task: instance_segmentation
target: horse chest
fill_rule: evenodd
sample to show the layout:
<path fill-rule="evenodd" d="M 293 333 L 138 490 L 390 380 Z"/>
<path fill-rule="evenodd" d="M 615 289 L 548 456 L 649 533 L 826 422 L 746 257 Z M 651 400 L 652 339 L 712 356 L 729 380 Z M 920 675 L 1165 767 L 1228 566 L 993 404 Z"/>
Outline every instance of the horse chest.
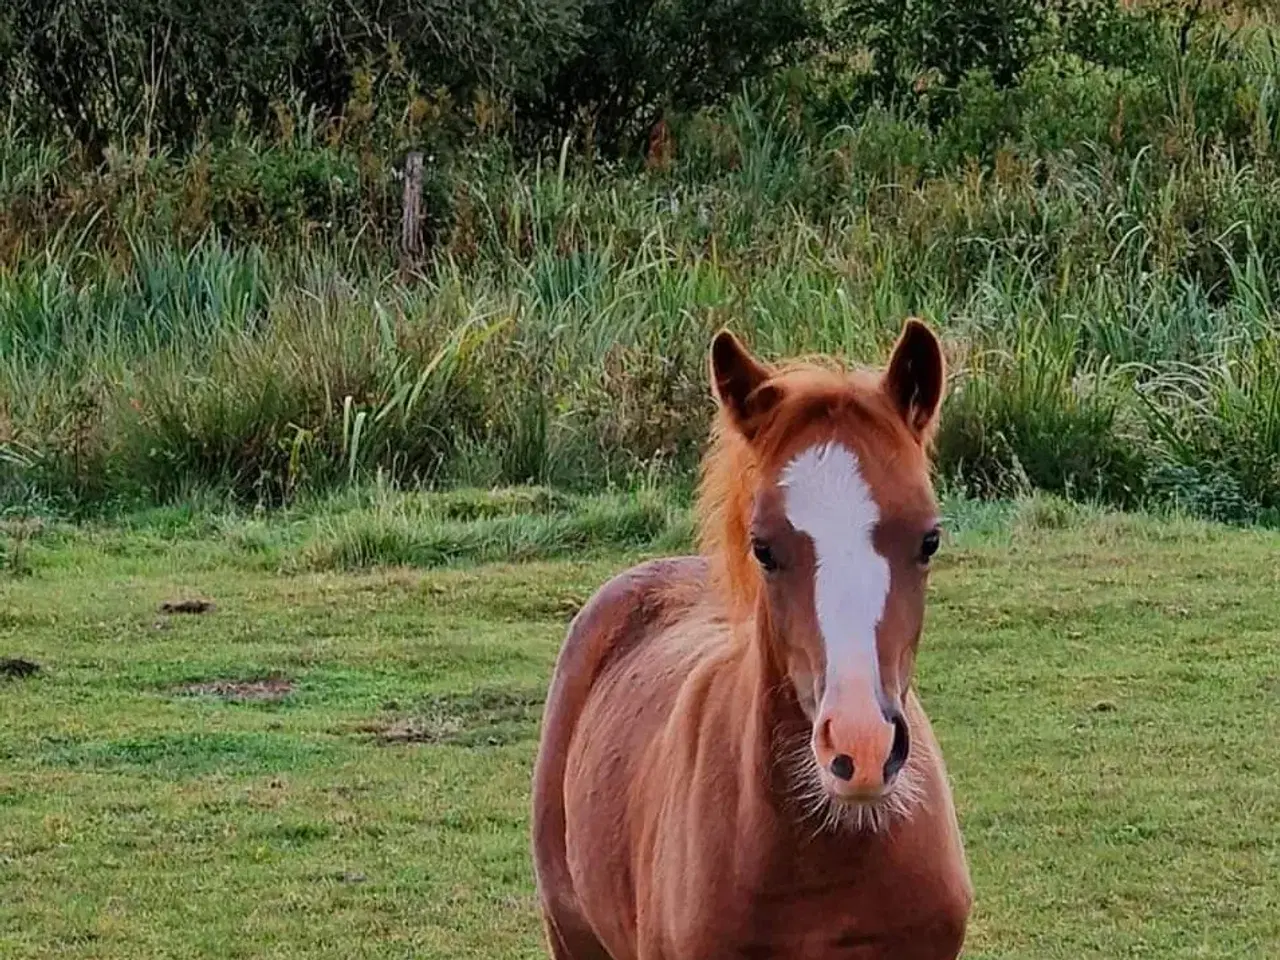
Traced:
<path fill-rule="evenodd" d="M 856 857 L 827 867 L 774 861 L 771 866 L 761 863 L 759 871 L 722 886 L 695 909 L 681 914 L 683 928 L 667 941 L 669 949 L 661 952 L 663 960 L 691 957 L 755 960 L 955 960 L 961 951 L 970 903 L 967 876 L 945 857 L 910 866 L 874 857 Z"/>
<path fill-rule="evenodd" d="M 761 892 L 746 901 L 746 911 L 734 930 L 725 931 L 723 956 L 754 960 L 946 960 L 956 960 L 963 940 L 964 919 L 945 900 L 904 896 L 902 891 L 861 885 Z"/>
<path fill-rule="evenodd" d="M 823 891 L 793 891 L 780 901 L 764 895 L 754 902 L 750 923 L 740 931 L 741 940 L 731 955 L 759 960 L 769 957 L 810 957 L 814 960 L 955 960 L 961 946 L 944 903 L 930 900 L 902 899 L 899 891 L 879 891 L 863 886 L 830 888 Z"/>

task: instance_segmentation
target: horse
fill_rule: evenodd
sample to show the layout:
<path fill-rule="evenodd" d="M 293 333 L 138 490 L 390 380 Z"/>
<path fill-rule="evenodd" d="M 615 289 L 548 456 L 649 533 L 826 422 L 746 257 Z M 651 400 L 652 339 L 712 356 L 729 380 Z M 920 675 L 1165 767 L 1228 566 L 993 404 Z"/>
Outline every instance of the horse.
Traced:
<path fill-rule="evenodd" d="M 915 317 L 905 320 L 885 369 L 848 368 L 828 356 L 767 363 L 725 328 L 712 337 L 708 361 L 715 412 L 697 491 L 698 553 L 643 562 L 606 581 L 572 619 L 552 670 L 533 773 L 531 833 L 533 864 L 545 946 L 556 960 L 715 960 L 719 958 L 810 958 L 824 960 L 954 960 L 962 950 L 974 894 L 941 749 L 912 683 L 932 558 L 940 545 L 939 510 L 929 475 L 946 378 L 944 353 L 933 330 Z"/>

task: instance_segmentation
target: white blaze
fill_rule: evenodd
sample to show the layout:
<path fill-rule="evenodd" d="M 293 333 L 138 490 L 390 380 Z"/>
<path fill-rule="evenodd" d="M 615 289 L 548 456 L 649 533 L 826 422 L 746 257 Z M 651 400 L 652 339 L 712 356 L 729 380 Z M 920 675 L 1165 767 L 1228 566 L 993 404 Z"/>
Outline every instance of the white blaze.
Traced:
<path fill-rule="evenodd" d="M 884 706 L 875 636 L 890 588 L 890 565 L 875 549 L 871 538 L 880 512 L 862 475 L 855 453 L 834 441 L 811 447 L 795 457 L 782 474 L 787 517 L 794 528 L 810 536 L 815 551 L 815 600 L 817 621 L 824 639 L 826 655 L 826 700 L 842 689 L 860 688 Z"/>

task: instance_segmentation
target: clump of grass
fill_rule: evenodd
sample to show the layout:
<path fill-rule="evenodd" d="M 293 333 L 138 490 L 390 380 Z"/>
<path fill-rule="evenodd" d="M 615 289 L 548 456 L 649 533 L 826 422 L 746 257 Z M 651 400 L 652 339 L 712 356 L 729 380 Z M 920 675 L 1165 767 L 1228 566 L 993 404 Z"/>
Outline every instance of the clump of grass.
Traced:
<path fill-rule="evenodd" d="M 317 533 L 303 551 L 301 565 L 312 570 L 345 570 L 383 566 L 435 567 L 484 562 L 552 559 L 607 548 L 632 548 L 670 544 L 676 531 L 682 531 L 686 522 L 679 507 L 655 492 L 580 497 L 555 510 L 531 509 L 476 515 L 464 520 L 450 514 L 459 501 L 446 499 L 438 510 L 413 510 L 413 501 L 396 500 L 320 523 Z"/>
<path fill-rule="evenodd" d="M 1154 480 L 1168 499 L 1194 512 L 1217 520 L 1237 521 L 1280 516 L 1280 338 L 1273 331 L 1259 338 L 1224 346 L 1220 354 L 1194 365 L 1170 365 L 1143 390 L 1143 412 L 1164 458 Z"/>
<path fill-rule="evenodd" d="M 1100 498 L 1121 505 L 1138 503 L 1144 495 L 1149 455 L 1125 422 L 1127 385 L 1123 374 L 1104 363 L 1087 366 L 1076 360 L 1075 345 L 1067 338 L 1038 327 L 1021 335 L 1009 350 L 992 349 L 970 355 L 946 408 L 945 425 L 938 442 L 938 459 L 957 484 L 974 496 L 1012 497 L 1038 490 Z"/>
<path fill-rule="evenodd" d="M 1011 527 L 1014 532 L 1036 532 L 1062 530 L 1078 527 L 1088 522 L 1095 522 L 1103 512 L 1076 501 L 1057 495 L 1037 492 L 1016 502 L 1013 513 Z"/>
<path fill-rule="evenodd" d="M 514 487 L 496 490 L 482 490 L 474 488 L 461 488 L 423 497 L 428 505 L 425 512 L 446 520 L 463 522 L 521 515 L 544 515 L 564 512 L 573 508 L 574 499 L 561 491 L 543 486 L 530 487 Z"/>
<path fill-rule="evenodd" d="M 31 543 L 43 530 L 43 523 L 37 519 L 8 519 L 0 522 L 0 573 L 12 577 L 22 577 L 31 575 L 35 570 L 31 554 Z"/>

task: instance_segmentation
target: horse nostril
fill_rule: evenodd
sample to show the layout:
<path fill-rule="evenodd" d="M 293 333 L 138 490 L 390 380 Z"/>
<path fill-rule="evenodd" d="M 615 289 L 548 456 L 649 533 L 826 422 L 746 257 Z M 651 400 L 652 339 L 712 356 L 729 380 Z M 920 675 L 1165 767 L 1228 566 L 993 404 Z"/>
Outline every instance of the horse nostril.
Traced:
<path fill-rule="evenodd" d="M 906 721 L 900 713 L 895 712 L 890 720 L 894 726 L 894 738 L 890 754 L 884 765 L 884 780 L 887 784 L 897 775 L 905 764 L 908 756 L 910 745 L 910 740 Z"/>
<path fill-rule="evenodd" d="M 831 761 L 830 768 L 832 775 L 841 780 L 848 781 L 852 779 L 854 771 L 854 765 L 851 757 L 845 754 L 839 754 Z"/>

